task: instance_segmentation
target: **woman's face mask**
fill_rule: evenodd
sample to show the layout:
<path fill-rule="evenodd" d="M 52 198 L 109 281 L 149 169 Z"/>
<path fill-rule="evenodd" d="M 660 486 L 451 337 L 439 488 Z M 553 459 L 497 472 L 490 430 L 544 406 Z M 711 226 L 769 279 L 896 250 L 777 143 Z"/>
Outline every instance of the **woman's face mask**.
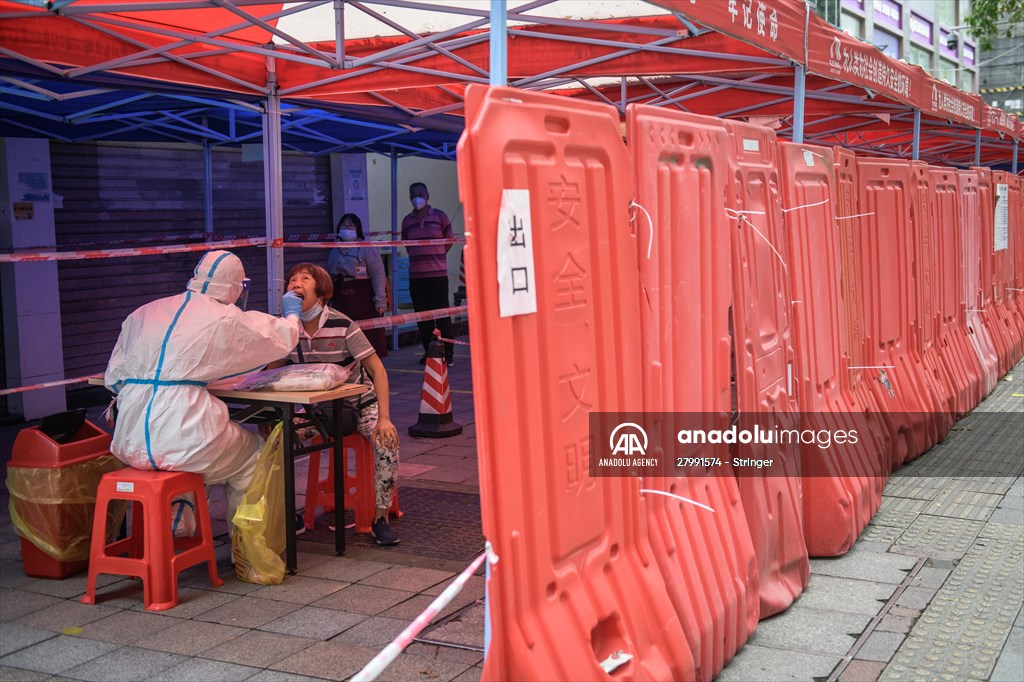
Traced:
<path fill-rule="evenodd" d="M 319 318 L 323 309 L 322 304 L 318 301 L 315 305 L 308 310 L 300 313 L 300 317 L 302 321 L 307 322 Z"/>
<path fill-rule="evenodd" d="M 357 233 L 355 229 L 343 226 L 338 230 L 338 236 L 342 241 L 346 241 L 351 242 L 357 240 Z"/>

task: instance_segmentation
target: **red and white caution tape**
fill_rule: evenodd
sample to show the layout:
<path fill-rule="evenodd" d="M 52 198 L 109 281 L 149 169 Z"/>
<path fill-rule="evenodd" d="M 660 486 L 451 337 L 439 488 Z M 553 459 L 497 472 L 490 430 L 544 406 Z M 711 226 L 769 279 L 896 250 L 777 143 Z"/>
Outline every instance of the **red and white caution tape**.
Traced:
<path fill-rule="evenodd" d="M 346 249 L 366 247 L 398 247 L 421 246 L 432 246 L 448 244 L 465 243 L 465 238 L 446 238 L 444 239 L 405 240 L 360 241 L 356 242 L 324 241 L 294 241 L 274 240 L 272 247 L 277 248 L 287 247 L 292 248 L 309 248 L 313 249 L 330 248 L 339 248 Z"/>
<path fill-rule="evenodd" d="M 461 341 L 442 337 L 439 329 L 435 329 L 433 333 L 438 340 L 442 342 L 449 343 L 457 345 L 469 346 L 471 344 L 469 342 Z"/>
<path fill-rule="evenodd" d="M 398 315 L 357 321 L 361 329 L 365 330 L 370 329 L 382 328 L 406 323 L 439 318 L 450 317 L 467 311 L 467 306 L 458 306 L 421 312 Z"/>
<path fill-rule="evenodd" d="M 54 251 L 21 251 L 14 253 L 0 254 L 0 263 L 79 260 L 158 255 L 172 253 L 180 253 L 265 245 L 266 238 L 241 239 L 189 244 L 116 249 L 81 250 L 60 252 Z"/>
<path fill-rule="evenodd" d="M 266 237 L 250 238 L 237 237 L 196 243 L 122 248 L 78 249 L 65 251 L 45 250 L 22 250 L 0 254 L 0 263 L 59 261 L 114 258 L 144 256 L 246 247 L 267 246 Z M 330 241 L 287 241 L 277 238 L 270 243 L 270 248 L 339 248 L 431 246 L 429 245 L 464 243 L 462 237 L 432 240 L 399 240 L 348 242 Z M 199 234 L 170 237 L 83 243 L 75 246 L 108 245 L 126 243 L 141 243 L 187 239 L 204 239 L 211 235 Z M 300 238 L 325 236 L 319 234 L 295 236 Z"/>
<path fill-rule="evenodd" d="M 72 379 L 59 380 L 32 385 L 13 388 L 0 389 L 0 396 L 19 393 L 46 388 L 85 382 L 93 375 L 84 376 Z"/>
<path fill-rule="evenodd" d="M 198 240 L 209 241 L 220 241 L 244 239 L 252 238 L 250 235 L 227 235 L 205 232 L 174 235 L 165 235 L 145 237 L 137 237 L 125 239 L 84 242 L 76 242 L 72 244 L 65 244 L 65 246 L 84 247 L 98 246 L 103 247 L 126 244 L 134 245 L 151 243 L 172 242 L 185 242 Z M 310 233 L 308 234 L 289 234 L 287 238 L 298 240 L 325 240 L 334 238 L 333 233 Z M 371 232 L 367 235 L 382 234 L 391 234 L 389 233 L 377 233 Z"/>
<path fill-rule="evenodd" d="M 467 312 L 467 306 L 461 306 L 436 310 L 356 321 L 363 330 L 384 327 L 440 317 L 446 317 Z M 59 386 L 85 382 L 94 374 L 81 377 L 42 383 L 28 386 L 0 389 L 0 396 Z M 442 339 L 442 340 L 462 345 L 470 345 L 466 342 Z"/>
<path fill-rule="evenodd" d="M 350 679 L 354 682 L 369 682 L 375 679 L 412 641 L 449 603 L 463 588 L 471 576 L 488 556 L 487 551 L 479 556 L 408 626 L 376 656 Z"/>

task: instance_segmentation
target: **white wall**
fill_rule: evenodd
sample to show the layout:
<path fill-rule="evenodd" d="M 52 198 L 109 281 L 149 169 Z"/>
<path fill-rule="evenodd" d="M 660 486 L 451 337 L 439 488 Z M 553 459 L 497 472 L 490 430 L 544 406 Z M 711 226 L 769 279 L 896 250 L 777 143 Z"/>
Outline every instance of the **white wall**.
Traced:
<path fill-rule="evenodd" d="M 0 289 L 2 293 L 4 346 L 7 382 L 11 387 L 31 385 L 64 378 L 63 352 L 56 261 L 0 264 Z M 0 138 L 0 233 L 0 249 L 51 248 L 55 247 L 55 225 L 48 139 Z M 66 410 L 65 388 L 61 386 L 11 395 L 9 399 L 10 411 L 31 420 Z"/>
<path fill-rule="evenodd" d="M 420 181 L 427 185 L 430 196 L 430 205 L 445 212 L 451 220 L 454 232 L 460 236 L 464 235 L 463 209 L 459 199 L 456 162 L 452 161 L 411 157 L 398 160 L 397 196 L 398 200 L 398 224 L 393 227 L 399 231 L 402 218 L 413 210 L 407 194 L 410 183 Z M 392 230 L 391 197 L 391 158 L 376 154 L 367 154 L 367 174 L 369 193 L 370 230 L 374 232 L 388 232 Z M 458 288 L 459 263 L 463 244 L 456 244 L 448 254 L 449 282 L 450 294 Z M 449 294 L 449 305 L 452 300 Z"/>

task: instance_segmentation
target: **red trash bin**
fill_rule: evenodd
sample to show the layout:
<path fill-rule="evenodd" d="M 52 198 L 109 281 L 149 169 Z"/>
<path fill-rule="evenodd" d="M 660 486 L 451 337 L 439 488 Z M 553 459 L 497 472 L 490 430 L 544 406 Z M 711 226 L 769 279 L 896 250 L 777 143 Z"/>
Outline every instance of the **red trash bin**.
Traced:
<path fill-rule="evenodd" d="M 29 576 L 61 579 L 85 570 L 88 564 L 95 499 L 100 478 L 108 472 L 123 468 L 123 464 L 110 453 L 111 436 L 87 420 L 63 435 L 47 428 L 45 419 L 41 426 L 25 428 L 16 436 L 11 459 L 7 466 L 7 486 L 10 493 L 9 510 L 16 531 L 20 537 L 24 573 Z M 125 512 L 125 505 L 111 505 L 108 521 L 111 536 L 115 535 Z"/>

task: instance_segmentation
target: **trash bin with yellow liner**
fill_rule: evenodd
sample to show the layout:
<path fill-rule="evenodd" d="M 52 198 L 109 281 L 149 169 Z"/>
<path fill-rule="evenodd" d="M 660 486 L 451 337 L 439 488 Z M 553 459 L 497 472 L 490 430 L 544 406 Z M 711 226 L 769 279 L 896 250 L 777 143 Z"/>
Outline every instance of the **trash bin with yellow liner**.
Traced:
<path fill-rule="evenodd" d="M 88 565 L 96 493 L 100 479 L 106 473 L 124 467 L 110 452 L 111 437 L 105 432 L 85 419 L 85 409 L 57 414 L 43 419 L 40 425 L 23 429 L 16 438 L 7 471 L 7 486 L 10 494 L 9 511 L 15 530 L 20 537 L 24 573 L 29 576 L 61 579 L 85 570 Z M 127 505 L 112 505 L 108 511 L 108 527 L 112 540 L 121 524 Z"/>

